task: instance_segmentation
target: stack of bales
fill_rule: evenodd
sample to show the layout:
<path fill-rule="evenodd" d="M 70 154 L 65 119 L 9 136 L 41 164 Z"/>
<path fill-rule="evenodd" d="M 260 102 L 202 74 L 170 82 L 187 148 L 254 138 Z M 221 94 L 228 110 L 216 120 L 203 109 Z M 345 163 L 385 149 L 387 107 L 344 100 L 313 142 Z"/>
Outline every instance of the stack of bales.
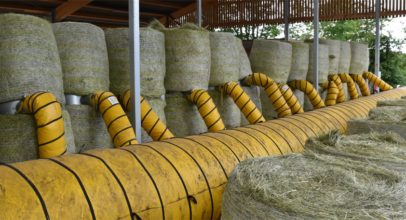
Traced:
<path fill-rule="evenodd" d="M 97 91 L 109 91 L 109 70 L 106 44 L 103 30 L 98 27 L 88 23 L 68 22 L 51 24 L 53 29 L 58 48 L 62 66 L 64 90 L 66 94 L 81 95 L 87 95 Z M 72 127 L 75 139 L 76 151 L 85 150 L 96 148 L 114 148 L 114 145 L 108 132 L 100 113 L 91 106 L 87 105 L 71 105 L 65 107 L 71 115 Z"/>
<path fill-rule="evenodd" d="M 256 86 L 253 86 L 249 87 L 242 87 L 242 88 L 244 91 L 246 93 L 256 106 L 257 109 L 262 113 L 263 113 L 262 109 L 262 105 L 260 93 L 260 87 Z M 243 126 L 251 124 L 248 121 L 245 116 L 241 111 L 240 115 L 241 121 L 240 126 Z"/>
<path fill-rule="evenodd" d="M 350 73 L 351 55 L 351 43 L 349 42 L 341 41 L 340 44 L 341 49 L 340 53 L 340 57 L 338 69 L 338 73 L 344 73 L 348 74 Z M 348 91 L 347 83 L 343 83 L 343 88 L 346 99 L 346 100 L 350 99 L 350 97 Z"/>
<path fill-rule="evenodd" d="M 340 57 L 341 51 L 341 42 L 337 40 L 319 39 L 319 41 L 320 45 L 324 45 L 328 46 L 328 55 L 327 55 L 329 67 L 328 70 L 328 75 L 332 75 L 340 73 L 339 72 Z M 325 80 L 324 76 L 320 76 L 319 79 L 323 83 L 327 81 L 327 77 Z M 308 39 L 304 41 L 307 43 L 312 43 L 314 39 Z M 323 59 L 325 59 L 324 56 Z M 325 65 L 324 62 L 323 65 Z"/>
<path fill-rule="evenodd" d="M 166 74 L 164 83 L 165 87 L 168 92 L 165 97 L 166 103 L 165 112 L 168 129 L 177 137 L 182 137 L 207 132 L 207 128 L 204 121 L 200 115 L 196 106 L 187 99 L 186 95 L 180 92 L 188 92 L 195 88 L 207 90 L 209 86 L 211 62 L 210 37 L 208 31 L 193 24 L 188 23 L 179 28 L 163 29 L 159 30 L 164 33 L 165 37 L 166 65 Z"/>
<path fill-rule="evenodd" d="M 367 43 L 350 42 L 351 46 L 351 60 L 349 73 L 352 74 L 358 74 L 362 75 L 363 72 L 367 62 L 368 64 L 368 60 L 369 54 L 367 57 L 368 51 L 368 47 Z"/>
<path fill-rule="evenodd" d="M 148 27 L 149 28 L 140 28 L 140 74 L 141 94 L 153 110 L 166 125 L 166 120 L 164 110 L 166 104 L 163 98 L 165 94 L 164 80 L 165 74 L 165 43 L 164 34 L 158 31 Z M 128 28 L 118 28 L 114 29 L 105 29 L 105 35 L 109 59 L 110 79 L 110 90 L 113 94 L 118 95 L 126 90 L 130 89 L 130 73 L 129 40 L 129 32 Z M 153 141 L 143 129 L 141 132 L 141 139 L 142 143 Z"/>
<path fill-rule="evenodd" d="M 0 103 L 17 100 L 21 100 L 25 96 L 40 91 L 44 91 L 52 93 L 62 105 L 65 103 L 61 66 L 57 48 L 51 25 L 45 20 L 33 16 L 13 14 L 2 14 L 0 17 L 0 39 L 1 37 L 0 52 L 1 56 L 0 63 Z M 0 161 L 8 163 L 19 162 L 38 158 L 37 125 L 33 115 L 19 114 L 13 115 L 0 115 Z M 65 128 L 66 147 L 68 153 L 74 153 L 75 144 L 74 146 L 72 131 L 70 127 L 70 118 L 67 112 L 63 110 L 63 117 Z"/>
<path fill-rule="evenodd" d="M 253 45 L 252 49 L 250 53 L 250 59 L 253 72 L 258 73 L 262 73 L 273 79 L 276 83 L 281 84 L 286 84 L 288 80 L 290 74 L 292 62 L 292 45 L 284 42 L 279 41 L 267 40 L 261 40 L 257 39 L 253 41 Z M 263 115 L 266 120 L 270 120 L 278 116 L 272 104 L 263 88 L 262 87 L 260 92 L 261 98 L 261 102 L 263 113 Z"/>

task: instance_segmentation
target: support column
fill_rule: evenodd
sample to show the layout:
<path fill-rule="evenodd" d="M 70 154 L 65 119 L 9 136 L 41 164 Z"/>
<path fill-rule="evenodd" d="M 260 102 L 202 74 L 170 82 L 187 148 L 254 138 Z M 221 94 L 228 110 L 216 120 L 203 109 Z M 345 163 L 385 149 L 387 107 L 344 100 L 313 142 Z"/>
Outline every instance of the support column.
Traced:
<path fill-rule="evenodd" d="M 380 66 L 380 0 L 376 0 L 375 6 L 376 4 L 375 13 L 376 30 L 375 39 L 375 75 L 377 76 L 381 75 L 379 74 Z"/>
<path fill-rule="evenodd" d="M 195 0 L 197 1 L 196 4 L 197 2 L 196 7 L 196 25 L 200 27 L 202 26 L 202 7 L 201 0 Z"/>
<path fill-rule="evenodd" d="M 285 19 L 285 41 L 289 41 L 289 25 L 290 9 L 290 0 L 285 0 L 285 13 L 284 11 Z"/>
<path fill-rule="evenodd" d="M 129 38 L 130 60 L 130 86 L 131 104 L 131 108 L 130 121 L 135 131 L 138 143 L 141 144 L 141 120 L 140 89 L 140 42 L 139 35 L 140 37 L 139 24 L 139 0 L 129 0 Z"/>
<path fill-rule="evenodd" d="M 318 72 L 319 74 L 319 9 L 318 0 L 314 0 L 314 22 L 313 20 L 314 28 L 314 39 L 313 46 L 314 58 L 313 56 L 314 61 L 313 64 L 314 66 L 313 71 L 314 69 L 313 76 L 313 85 L 316 89 L 318 91 L 319 76 Z"/>

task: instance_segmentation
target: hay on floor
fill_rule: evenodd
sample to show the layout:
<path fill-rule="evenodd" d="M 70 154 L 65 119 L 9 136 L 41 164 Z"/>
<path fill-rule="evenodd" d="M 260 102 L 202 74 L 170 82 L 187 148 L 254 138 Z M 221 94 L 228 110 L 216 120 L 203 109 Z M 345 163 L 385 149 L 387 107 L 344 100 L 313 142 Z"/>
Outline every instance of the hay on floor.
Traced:
<path fill-rule="evenodd" d="M 243 91 L 247 94 L 256 106 L 256 107 L 262 114 L 262 106 L 260 96 L 260 87 L 258 86 L 254 86 L 248 87 L 242 86 Z M 250 124 L 248 120 L 246 119 L 245 115 L 241 112 L 240 111 L 240 115 L 241 121 L 240 126 L 245 126 Z"/>
<path fill-rule="evenodd" d="M 296 80 L 306 80 L 307 73 L 309 66 L 309 45 L 302 42 L 288 41 L 285 43 L 288 43 L 292 45 L 292 60 L 291 67 L 288 79 L 288 82 Z"/>
<path fill-rule="evenodd" d="M 251 67 L 250 61 L 244 47 L 240 38 L 236 37 L 235 38 L 236 44 L 239 55 L 239 62 L 239 80 L 241 80 L 248 76 L 253 74 Z"/>
<path fill-rule="evenodd" d="M 329 65 L 329 46 L 321 44 L 319 46 L 319 83 L 324 83 L 328 81 Z M 309 44 L 309 66 L 306 79 L 308 82 L 313 83 L 314 68 L 313 67 L 314 59 L 313 44 Z"/>
<path fill-rule="evenodd" d="M 340 58 L 338 68 L 338 73 L 345 73 L 349 74 L 350 67 L 351 61 L 351 45 L 349 42 L 341 41 L 340 44 Z"/>
<path fill-rule="evenodd" d="M 25 96 L 40 91 L 44 91 L 52 93 L 62 105 L 65 103 L 61 65 L 57 47 L 50 23 L 43 19 L 34 16 L 8 13 L 0 15 L 0 37 L 1 41 L 0 46 L 0 103 L 21 99 Z"/>
<path fill-rule="evenodd" d="M 207 91 L 216 106 L 224 125 L 225 125 L 226 129 L 232 129 L 230 128 L 240 127 L 241 120 L 240 115 L 241 113 L 239 108 L 231 97 L 225 93 L 221 94 L 218 90 L 210 90 L 208 91 Z"/>

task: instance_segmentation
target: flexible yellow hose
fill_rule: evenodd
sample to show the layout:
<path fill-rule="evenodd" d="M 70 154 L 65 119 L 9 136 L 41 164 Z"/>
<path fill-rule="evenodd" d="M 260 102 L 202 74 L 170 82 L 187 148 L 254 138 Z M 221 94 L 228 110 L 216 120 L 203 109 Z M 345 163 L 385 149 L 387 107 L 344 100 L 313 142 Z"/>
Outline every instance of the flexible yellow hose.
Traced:
<path fill-rule="evenodd" d="M 104 121 L 107 127 L 109 133 L 111 137 L 116 148 L 122 147 L 128 145 L 134 144 L 138 144 L 133 128 L 131 125 L 129 120 L 117 99 L 111 92 L 98 91 L 94 93 L 90 96 L 90 102 L 97 110 L 98 108 L 101 113 Z"/>
<path fill-rule="evenodd" d="M 174 136 L 160 119 L 149 105 L 145 99 L 141 95 L 141 125 L 143 128 L 154 141 L 159 141 L 174 137 Z M 119 100 L 123 107 L 129 112 L 131 111 L 130 100 L 131 102 L 130 95 L 130 90 L 126 90 L 126 91 L 120 94 Z"/>
<path fill-rule="evenodd" d="M 325 107 L 325 103 L 324 102 L 321 98 L 317 91 L 310 82 L 303 80 L 297 80 L 290 82 L 290 86 L 295 89 L 298 89 L 305 93 L 309 99 L 315 109 L 317 109 Z"/>
<path fill-rule="evenodd" d="M 348 91 L 351 99 L 355 99 L 359 98 L 359 95 L 356 88 L 355 84 L 353 80 L 349 75 L 345 73 L 340 73 L 342 74 L 338 74 L 342 82 L 343 83 L 347 83 Z"/>
<path fill-rule="evenodd" d="M 362 96 L 369 96 L 370 94 L 370 92 L 367 84 L 363 77 L 359 74 L 350 74 L 350 76 L 358 85 L 361 92 Z"/>
<path fill-rule="evenodd" d="M 377 77 L 377 76 L 370 72 L 363 72 L 363 74 L 362 76 L 367 79 L 375 85 L 379 87 L 382 91 L 385 91 L 393 89 L 394 88 L 382 80 Z"/>
<path fill-rule="evenodd" d="M 291 110 L 292 114 L 299 114 L 304 112 L 304 111 L 301 105 L 296 97 L 293 93 L 291 88 L 286 84 L 279 84 L 278 87 Z"/>
<path fill-rule="evenodd" d="M 246 78 L 246 83 L 251 86 L 254 85 L 260 86 L 264 87 L 264 89 L 273 105 L 277 113 L 279 118 L 281 118 L 292 115 L 292 113 L 290 108 L 285 99 L 278 88 L 276 82 L 272 79 L 261 73 L 254 73 Z"/>
<path fill-rule="evenodd" d="M 63 155 L 67 154 L 66 149 L 65 134 L 62 113 L 61 105 L 57 101 L 57 100 L 51 93 L 45 92 L 38 92 L 33 94 L 29 95 L 20 103 L 20 107 L 18 112 L 25 111 L 29 114 L 34 115 L 37 125 L 37 130 L 39 153 L 39 158 L 45 158 Z"/>
<path fill-rule="evenodd" d="M 336 84 L 339 91 L 338 90 L 338 94 L 337 98 L 336 103 L 341 103 L 346 101 L 345 93 L 344 92 L 342 82 L 339 76 L 337 75 L 329 75 L 328 78 L 329 81 L 333 81 Z"/>
<path fill-rule="evenodd" d="M 327 94 L 325 102 L 326 106 L 331 106 L 336 104 L 336 102 L 338 94 L 338 89 L 336 84 L 332 81 L 328 82 L 329 86 L 327 90 Z"/>
<path fill-rule="evenodd" d="M 234 101 L 249 122 L 250 124 L 254 124 L 262 122 L 266 121 L 265 120 L 261 113 L 253 102 L 249 97 L 238 84 L 239 83 L 233 82 L 228 82 L 230 83 L 225 83 L 219 86 L 219 90 L 222 94 L 224 92 L 230 96 Z"/>
<path fill-rule="evenodd" d="M 224 124 L 221 118 L 216 106 L 207 91 L 200 89 L 193 89 L 191 93 L 188 95 L 188 99 L 194 103 L 197 107 L 200 114 L 204 120 L 207 127 L 210 132 L 215 132 L 220 130 L 224 130 L 226 129 Z"/>

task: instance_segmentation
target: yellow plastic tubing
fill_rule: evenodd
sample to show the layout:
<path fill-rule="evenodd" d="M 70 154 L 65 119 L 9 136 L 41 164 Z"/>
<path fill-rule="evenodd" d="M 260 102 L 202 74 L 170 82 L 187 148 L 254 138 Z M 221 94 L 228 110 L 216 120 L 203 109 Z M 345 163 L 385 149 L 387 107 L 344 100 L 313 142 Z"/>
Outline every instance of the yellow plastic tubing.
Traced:
<path fill-rule="evenodd" d="M 336 104 L 336 100 L 338 95 L 338 89 L 336 84 L 332 81 L 328 82 L 329 85 L 327 89 L 327 94 L 325 102 L 326 106 L 331 106 Z"/>
<path fill-rule="evenodd" d="M 82 154 L 76 154 L 0 166 L 0 219 L 120 219 L 127 220 L 139 218 L 143 220 L 154 219 L 219 219 L 221 215 L 221 199 L 229 174 L 236 165 L 247 158 L 284 154 L 303 151 L 306 140 L 310 137 L 325 133 L 332 129 L 344 131 L 348 120 L 352 118 L 368 116 L 368 111 L 375 106 L 377 101 L 382 99 L 399 98 L 406 94 L 406 88 L 400 88 L 386 92 L 364 97 L 337 105 L 279 119 L 238 128 L 180 138 L 175 138 L 138 145 L 133 145 L 115 149 L 97 149 L 88 151 Z"/>
<path fill-rule="evenodd" d="M 338 74 L 340 78 L 343 83 L 347 83 L 348 91 L 349 94 L 351 99 L 355 99 L 359 98 L 359 95 L 356 88 L 355 84 L 353 80 L 348 74 L 342 73 L 340 74 Z"/>
<path fill-rule="evenodd" d="M 393 89 L 394 88 L 382 80 L 377 77 L 377 76 L 370 72 L 363 72 L 363 77 L 367 79 L 375 85 L 379 87 L 382 91 L 385 91 Z"/>
<path fill-rule="evenodd" d="M 225 83 L 219 86 L 219 90 L 222 94 L 224 92 L 227 94 L 231 97 L 249 122 L 250 124 L 254 124 L 262 122 L 266 121 L 265 120 L 261 113 L 253 102 L 249 97 L 238 84 L 239 83 L 233 82 L 228 82 L 230 83 Z"/>
<path fill-rule="evenodd" d="M 367 84 L 366 83 L 366 82 L 362 76 L 358 74 L 350 74 L 350 76 L 358 85 L 361 92 L 362 96 L 369 96 L 370 94 L 370 92 Z"/>
<path fill-rule="evenodd" d="M 298 80 L 290 82 L 290 86 L 295 89 L 299 89 L 306 94 L 312 104 L 315 110 L 316 109 L 317 109 L 325 107 L 325 104 L 316 90 L 313 86 L 312 84 L 307 81 L 301 80 Z"/>
<path fill-rule="evenodd" d="M 255 85 L 264 87 L 264 89 L 273 105 L 277 113 L 279 118 L 281 118 L 292 115 L 291 109 L 290 108 L 281 92 L 278 88 L 277 84 L 274 81 L 274 80 L 261 73 L 254 73 L 246 78 L 246 83 L 249 85 Z"/>
<path fill-rule="evenodd" d="M 138 144 L 134 131 L 124 111 L 119 103 L 117 99 L 111 92 L 106 92 L 100 91 L 93 93 L 90 97 L 90 102 L 97 110 L 98 108 L 101 113 L 104 121 L 107 127 L 109 133 L 111 137 L 116 148 L 122 147 L 128 145 L 134 144 Z"/>
<path fill-rule="evenodd" d="M 328 78 L 329 81 L 333 81 L 336 84 L 339 91 L 338 90 L 338 94 L 337 98 L 336 103 L 341 103 L 346 101 L 345 93 L 344 92 L 342 82 L 339 76 L 337 75 L 329 75 Z"/>
<path fill-rule="evenodd" d="M 156 114 L 148 104 L 146 100 L 141 96 L 141 125 L 143 128 L 154 141 L 158 141 L 163 140 L 174 137 L 174 136 Z M 120 102 L 125 108 L 129 113 L 131 109 L 130 102 L 130 90 L 126 90 L 126 91 L 120 94 Z"/>
<path fill-rule="evenodd" d="M 278 87 L 291 110 L 292 114 L 299 114 L 304 112 L 304 111 L 301 105 L 289 86 L 285 84 L 279 84 Z"/>
<path fill-rule="evenodd" d="M 197 107 L 200 114 L 204 120 L 207 127 L 210 132 L 215 132 L 220 130 L 224 130 L 226 129 L 215 104 L 210 96 L 207 91 L 200 89 L 193 89 L 191 93 L 188 95 L 188 99 L 194 103 Z"/>
<path fill-rule="evenodd" d="M 29 95 L 20 103 L 20 107 L 18 112 L 25 111 L 29 114 L 34 115 L 37 125 L 37 130 L 39 153 L 39 158 L 45 158 L 63 155 L 67 154 L 66 153 L 66 147 L 65 136 L 61 105 L 57 101 L 57 100 L 51 93 L 45 92 L 38 92 L 33 94 Z"/>

